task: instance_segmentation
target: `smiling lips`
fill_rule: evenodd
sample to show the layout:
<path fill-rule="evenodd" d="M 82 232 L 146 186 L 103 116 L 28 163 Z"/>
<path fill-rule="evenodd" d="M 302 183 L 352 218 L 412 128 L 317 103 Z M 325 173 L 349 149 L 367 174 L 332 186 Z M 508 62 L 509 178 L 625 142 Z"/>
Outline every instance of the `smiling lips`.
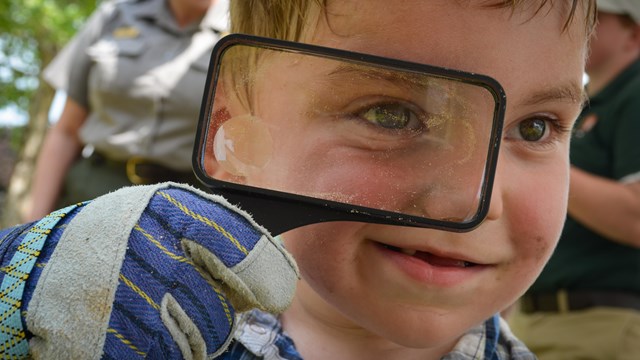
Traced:
<path fill-rule="evenodd" d="M 440 267 L 465 268 L 476 266 L 477 264 L 470 262 L 458 259 L 441 257 L 428 252 L 400 248 L 388 245 L 383 245 L 384 247 L 393 251 L 402 253 L 406 255 L 414 257 L 423 261 L 433 266 Z"/>

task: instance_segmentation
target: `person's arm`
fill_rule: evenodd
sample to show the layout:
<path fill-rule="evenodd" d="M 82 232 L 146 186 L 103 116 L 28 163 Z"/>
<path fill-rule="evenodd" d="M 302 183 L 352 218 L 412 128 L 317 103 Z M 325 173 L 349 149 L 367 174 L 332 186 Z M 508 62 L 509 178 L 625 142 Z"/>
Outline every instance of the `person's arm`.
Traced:
<path fill-rule="evenodd" d="M 87 49 L 109 30 L 109 26 L 115 18 L 120 13 L 118 7 L 119 2 L 105 1 L 91 15 L 82 28 L 73 38 L 56 56 L 42 72 L 42 79 L 56 89 L 67 92 L 67 100 L 59 120 L 48 132 L 44 140 L 37 162 L 31 192 L 31 197 L 23 213 L 23 221 L 31 221 L 42 217 L 54 209 L 64 178 L 82 146 L 78 138 L 78 131 L 86 119 L 89 106 L 88 96 L 89 92 L 87 81 L 92 64 L 92 59 L 88 54 Z"/>
<path fill-rule="evenodd" d="M 570 190 L 568 209 L 569 215 L 588 228 L 615 242 L 635 247 L 640 248 L 640 182 L 628 183 L 622 183 L 596 176 L 576 168 L 572 167 L 571 171 Z"/>
<path fill-rule="evenodd" d="M 48 132 L 46 136 L 36 164 L 31 194 L 30 203 L 27 209 L 25 221 L 31 221 L 43 217 L 54 209 L 65 177 L 71 165 L 80 151 L 82 146 L 78 136 L 79 130 L 87 117 L 87 110 L 72 99 L 67 98 L 63 111 L 59 120 Z"/>

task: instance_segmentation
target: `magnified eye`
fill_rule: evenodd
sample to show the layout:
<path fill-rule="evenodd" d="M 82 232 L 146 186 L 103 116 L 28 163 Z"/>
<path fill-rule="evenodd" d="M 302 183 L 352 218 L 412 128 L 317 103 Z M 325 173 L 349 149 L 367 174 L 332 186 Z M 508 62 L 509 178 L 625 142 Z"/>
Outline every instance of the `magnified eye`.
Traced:
<path fill-rule="evenodd" d="M 407 106 L 399 103 L 391 103 L 389 104 L 378 104 L 368 107 L 357 114 L 360 117 L 375 125 L 377 125 L 387 129 L 404 130 L 419 130 L 423 125 L 423 124 L 419 116 Z"/>
<path fill-rule="evenodd" d="M 545 120 L 540 118 L 530 118 L 532 119 L 527 119 L 519 123 L 518 126 L 519 135 L 526 141 L 539 141 L 544 137 L 547 132 L 547 124 Z"/>

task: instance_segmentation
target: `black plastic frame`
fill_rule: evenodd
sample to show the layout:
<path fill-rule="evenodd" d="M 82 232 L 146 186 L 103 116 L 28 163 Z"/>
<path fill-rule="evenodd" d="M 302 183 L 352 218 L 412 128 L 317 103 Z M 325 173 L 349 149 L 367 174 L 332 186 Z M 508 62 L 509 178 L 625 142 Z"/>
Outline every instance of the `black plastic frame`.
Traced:
<path fill-rule="evenodd" d="M 256 221 L 275 235 L 308 224 L 332 221 L 352 221 L 416 227 L 423 227 L 458 232 L 470 231 L 479 225 L 488 213 L 498 157 L 506 104 L 506 95 L 501 85 L 493 78 L 483 75 L 423 64 L 330 48 L 241 34 L 232 34 L 224 37 L 217 43 L 212 52 L 202 102 L 192 161 L 194 171 L 199 180 L 214 193 L 224 196 L 228 200 L 251 214 Z M 239 44 L 262 48 L 309 54 L 334 59 L 346 59 L 356 63 L 364 63 L 403 69 L 428 74 L 432 76 L 473 84 L 484 87 L 493 95 L 495 102 L 494 116 L 479 206 L 474 218 L 466 222 L 454 222 L 430 219 L 411 215 L 353 205 L 288 193 L 232 183 L 219 180 L 209 177 L 204 170 L 203 155 L 208 131 L 219 68 L 219 62 L 226 49 Z"/>

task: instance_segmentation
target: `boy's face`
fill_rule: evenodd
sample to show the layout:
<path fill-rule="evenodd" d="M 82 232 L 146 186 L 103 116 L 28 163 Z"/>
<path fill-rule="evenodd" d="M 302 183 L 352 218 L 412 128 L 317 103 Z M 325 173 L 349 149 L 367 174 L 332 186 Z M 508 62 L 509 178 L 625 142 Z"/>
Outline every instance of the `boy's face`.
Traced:
<path fill-rule="evenodd" d="M 568 182 L 569 131 L 581 107 L 581 83 L 585 52 L 584 26 L 580 11 L 566 33 L 561 31 L 567 16 L 558 8 L 534 14 L 535 6 L 519 8 L 515 11 L 483 8 L 472 2 L 418 0 L 395 2 L 391 8 L 388 1 L 353 0 L 329 2 L 327 22 L 323 16 L 308 41 L 321 45 L 489 75 L 501 83 L 507 93 L 507 106 L 502 143 L 489 215 L 475 231 L 463 233 L 359 223 L 329 223 L 307 226 L 284 234 L 287 249 L 294 255 L 303 275 L 294 306 L 330 326 L 355 328 L 405 346 L 448 348 L 464 332 L 512 303 L 533 282 L 553 250 L 564 222 Z M 399 209 L 404 200 L 398 194 L 411 194 L 411 189 L 398 190 L 396 185 L 387 181 L 372 181 L 357 186 L 356 195 L 394 202 Z M 287 99 L 259 103 L 256 107 L 270 107 L 270 114 L 287 117 Z M 341 186 L 349 187 L 351 179 L 345 178 L 343 183 L 315 181 L 317 193 L 334 191 Z M 321 136 L 287 137 L 288 142 L 299 142 L 298 149 L 312 148 Z M 293 177 L 273 172 L 281 188 L 295 187 Z M 262 186 L 275 180 L 263 176 L 247 179 L 248 184 Z M 274 81 L 257 86 L 257 94 L 275 91 Z M 337 154 L 327 148 L 322 158 L 329 164 Z M 293 71 L 276 76 L 301 76 Z M 400 179 L 406 174 L 391 174 Z M 336 175 L 321 173 L 324 178 Z"/>

